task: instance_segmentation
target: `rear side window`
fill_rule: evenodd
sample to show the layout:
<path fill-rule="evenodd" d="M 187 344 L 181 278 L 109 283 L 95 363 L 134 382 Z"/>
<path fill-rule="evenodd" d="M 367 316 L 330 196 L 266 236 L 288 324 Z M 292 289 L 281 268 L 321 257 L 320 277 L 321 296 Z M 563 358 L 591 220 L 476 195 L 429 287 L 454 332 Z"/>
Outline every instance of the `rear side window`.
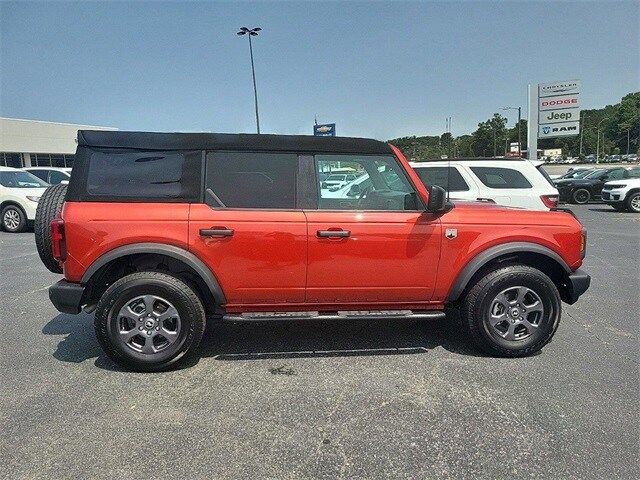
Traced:
<path fill-rule="evenodd" d="M 298 165 L 298 158 L 296 154 L 286 153 L 223 152 L 212 152 L 207 154 L 206 177 L 205 188 L 211 189 L 226 208 L 292 209 L 296 207 L 296 184 Z"/>
<path fill-rule="evenodd" d="M 555 184 L 541 164 L 537 168 L 536 166 L 537 169 L 542 175 L 549 184 L 550 185 L 555 188 Z"/>
<path fill-rule="evenodd" d="M 451 191 L 469 191 L 469 187 L 456 167 L 417 167 L 415 170 L 422 182 L 428 187 L 436 185 L 446 190 L 448 186 Z"/>
<path fill-rule="evenodd" d="M 173 151 L 136 151 L 120 149 L 92 150 L 87 170 L 86 192 L 90 197 L 106 201 L 116 201 L 120 199 L 144 201 L 164 201 L 181 202 L 196 201 L 200 196 L 200 169 L 202 152 L 198 151 L 189 152 Z"/>
<path fill-rule="evenodd" d="M 532 186 L 528 180 L 518 171 L 513 169 L 501 167 L 470 167 L 473 172 L 485 186 L 495 189 L 525 189 L 532 188 Z"/>

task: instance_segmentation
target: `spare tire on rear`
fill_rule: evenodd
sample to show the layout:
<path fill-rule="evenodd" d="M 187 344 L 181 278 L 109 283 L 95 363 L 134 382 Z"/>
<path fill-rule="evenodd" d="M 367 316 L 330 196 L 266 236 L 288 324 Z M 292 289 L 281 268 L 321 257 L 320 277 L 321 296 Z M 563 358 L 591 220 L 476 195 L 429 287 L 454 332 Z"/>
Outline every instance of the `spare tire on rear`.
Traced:
<path fill-rule="evenodd" d="M 66 193 L 67 185 L 63 184 L 59 184 L 47 188 L 39 200 L 36 212 L 34 224 L 35 239 L 38 253 L 44 265 L 53 273 L 62 273 L 62 268 L 56 259 L 53 256 L 50 224 L 53 219 L 60 216 Z"/>

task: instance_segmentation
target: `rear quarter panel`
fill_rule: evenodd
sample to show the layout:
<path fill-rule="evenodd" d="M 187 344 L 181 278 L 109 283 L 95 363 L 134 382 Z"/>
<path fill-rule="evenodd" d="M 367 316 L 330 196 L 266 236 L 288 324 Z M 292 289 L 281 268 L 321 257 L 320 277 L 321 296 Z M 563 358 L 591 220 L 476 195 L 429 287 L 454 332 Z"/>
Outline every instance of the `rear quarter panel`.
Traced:
<path fill-rule="evenodd" d="M 188 222 L 189 204 L 173 203 L 122 203 L 100 202 L 65 202 L 61 216 L 65 222 L 65 234 L 67 249 L 67 258 L 63 265 L 64 276 L 68 281 L 79 282 L 87 268 L 102 255 L 113 249 L 124 245 L 148 242 L 155 242 L 172 245 L 188 250 Z"/>

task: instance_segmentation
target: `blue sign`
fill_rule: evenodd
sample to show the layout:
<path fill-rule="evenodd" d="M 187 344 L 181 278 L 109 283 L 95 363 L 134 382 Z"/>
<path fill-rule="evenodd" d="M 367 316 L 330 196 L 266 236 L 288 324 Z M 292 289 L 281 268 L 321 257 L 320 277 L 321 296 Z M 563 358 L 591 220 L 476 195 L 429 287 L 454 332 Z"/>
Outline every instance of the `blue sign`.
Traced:
<path fill-rule="evenodd" d="M 336 136 L 336 127 L 335 129 L 336 123 L 330 124 L 318 124 L 314 125 L 313 131 L 315 136 Z"/>

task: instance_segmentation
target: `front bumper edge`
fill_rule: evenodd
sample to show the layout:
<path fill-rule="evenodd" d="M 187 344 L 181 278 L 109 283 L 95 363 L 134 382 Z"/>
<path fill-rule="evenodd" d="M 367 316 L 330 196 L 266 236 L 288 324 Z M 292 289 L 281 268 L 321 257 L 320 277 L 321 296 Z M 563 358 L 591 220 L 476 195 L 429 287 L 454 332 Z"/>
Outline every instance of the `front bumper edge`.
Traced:
<path fill-rule="evenodd" d="M 49 298 L 57 310 L 63 313 L 77 314 L 80 313 L 82 300 L 86 288 L 81 284 L 69 282 L 65 280 L 61 280 L 49 287 Z"/>

